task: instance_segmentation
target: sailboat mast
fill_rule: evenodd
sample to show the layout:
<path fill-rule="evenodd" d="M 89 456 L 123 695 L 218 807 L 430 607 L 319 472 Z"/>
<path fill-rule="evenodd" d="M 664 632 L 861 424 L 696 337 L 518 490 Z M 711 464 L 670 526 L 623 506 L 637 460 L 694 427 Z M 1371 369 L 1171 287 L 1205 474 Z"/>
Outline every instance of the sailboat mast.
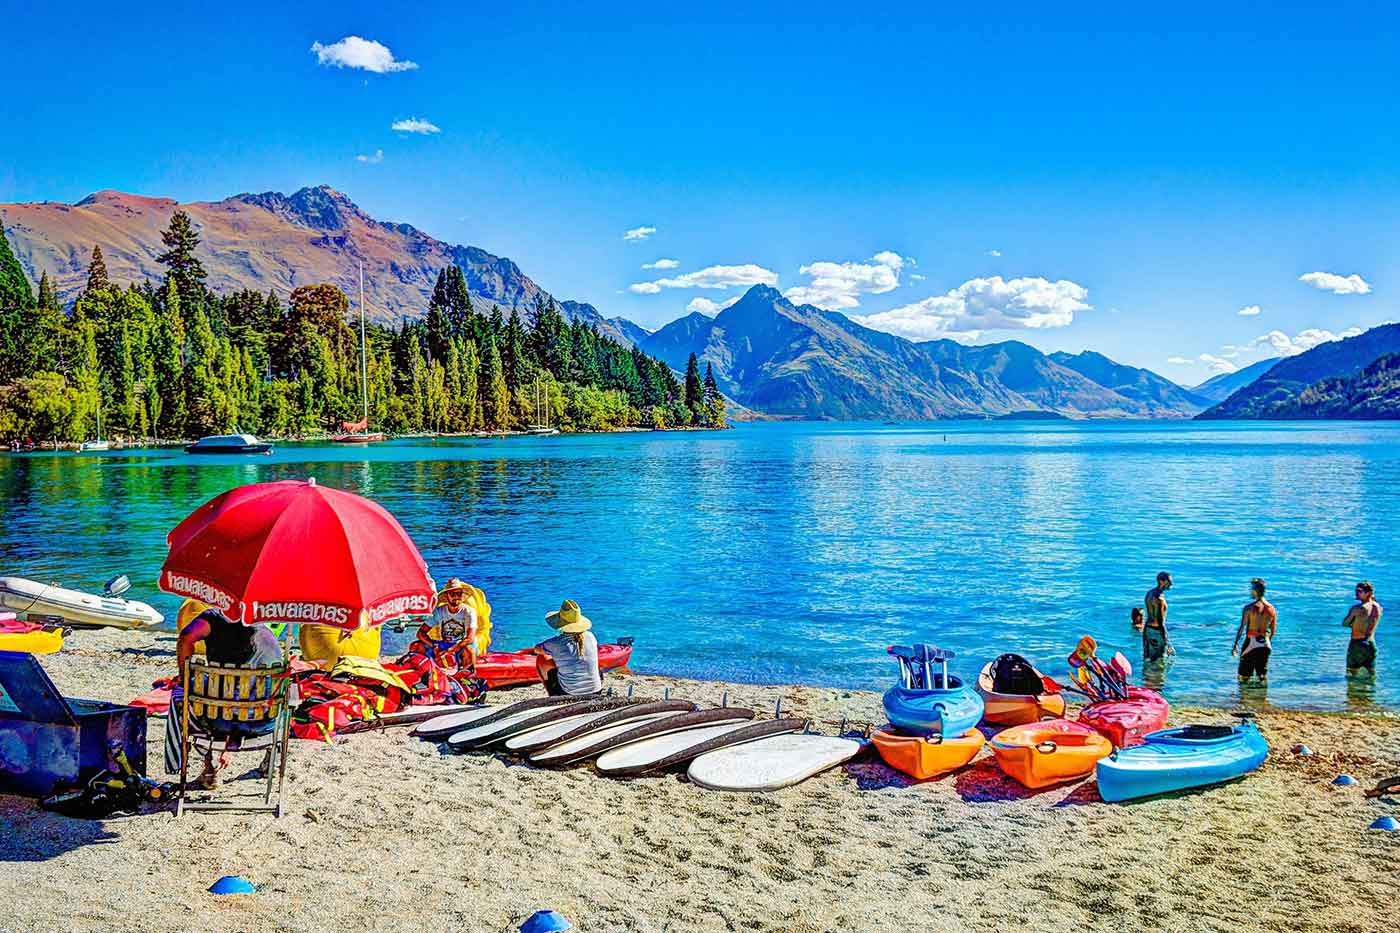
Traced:
<path fill-rule="evenodd" d="M 367 368 L 366 359 L 364 286 L 363 263 L 359 262 L 359 269 L 360 336 L 361 340 L 361 371 L 363 416 L 366 426 L 364 430 L 368 430 Z"/>

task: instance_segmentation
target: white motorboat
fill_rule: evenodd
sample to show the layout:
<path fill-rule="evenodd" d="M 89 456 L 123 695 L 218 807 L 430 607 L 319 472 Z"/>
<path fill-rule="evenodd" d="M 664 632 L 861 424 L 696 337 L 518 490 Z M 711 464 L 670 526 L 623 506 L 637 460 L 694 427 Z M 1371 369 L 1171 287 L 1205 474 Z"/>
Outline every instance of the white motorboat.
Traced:
<path fill-rule="evenodd" d="M 259 441 L 254 435 L 243 433 L 207 436 L 186 447 L 186 452 L 192 454 L 227 454 L 270 453 L 273 449 L 271 444 Z"/>
<path fill-rule="evenodd" d="M 131 586 L 126 576 L 118 576 L 109 581 L 100 595 L 17 577 L 0 577 L 0 607 L 34 619 L 56 617 L 74 625 L 131 629 L 156 626 L 164 621 L 163 615 L 145 602 L 124 599 L 122 595 Z"/>

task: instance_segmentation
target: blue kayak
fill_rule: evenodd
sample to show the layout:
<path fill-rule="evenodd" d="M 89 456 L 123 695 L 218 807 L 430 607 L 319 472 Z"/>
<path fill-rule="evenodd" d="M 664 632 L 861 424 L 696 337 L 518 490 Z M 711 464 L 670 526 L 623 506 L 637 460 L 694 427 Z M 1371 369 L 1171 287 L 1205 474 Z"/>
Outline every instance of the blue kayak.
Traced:
<path fill-rule="evenodd" d="M 1096 770 L 1099 793 L 1105 801 L 1113 802 L 1156 795 L 1229 781 L 1257 769 L 1268 755 L 1268 744 L 1252 721 L 1235 726 L 1209 726 L 1193 725 L 1148 733 L 1141 744 L 1119 750 L 1097 763 Z"/>
<path fill-rule="evenodd" d="M 946 737 L 961 736 L 978 724 L 984 713 L 984 701 L 978 692 L 947 671 L 947 662 L 954 654 L 922 643 L 911 647 L 893 646 L 888 651 L 899 660 L 901 667 L 901 681 L 884 694 L 884 706 L 889 722 L 900 730 L 919 735 L 939 734 Z"/>

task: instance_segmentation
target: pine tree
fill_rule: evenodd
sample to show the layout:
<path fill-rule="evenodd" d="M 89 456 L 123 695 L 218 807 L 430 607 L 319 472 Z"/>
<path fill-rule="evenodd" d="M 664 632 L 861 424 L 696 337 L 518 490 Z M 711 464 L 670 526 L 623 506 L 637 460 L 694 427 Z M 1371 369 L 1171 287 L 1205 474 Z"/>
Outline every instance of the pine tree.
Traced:
<path fill-rule="evenodd" d="M 484 427 L 489 430 L 503 430 L 508 426 L 510 417 L 510 396 L 506 384 L 500 355 L 494 340 L 488 339 L 483 355 L 479 383 Z"/>
<path fill-rule="evenodd" d="M 154 407 L 152 429 L 158 437 L 176 438 L 185 436 L 187 416 L 186 387 L 183 380 L 185 333 L 180 300 L 174 282 L 168 281 L 164 299 L 156 320 L 150 344 L 157 395 L 162 402 Z"/>
<path fill-rule="evenodd" d="M 703 385 L 699 372 L 697 356 L 692 352 L 688 359 L 685 377 L 685 386 L 684 403 L 691 413 L 692 423 L 699 424 L 701 416 L 704 397 Z"/>
<path fill-rule="evenodd" d="M 502 344 L 502 360 L 508 387 L 513 392 L 520 392 L 526 377 L 526 334 L 518 310 L 513 308 L 508 321 L 505 326 Z"/>
<path fill-rule="evenodd" d="M 725 401 L 719 389 L 713 374 L 712 365 L 707 362 L 703 386 L 704 401 L 707 419 L 706 424 L 711 427 L 723 427 L 725 422 Z"/>
<path fill-rule="evenodd" d="M 33 372 L 33 363 L 29 357 L 26 337 L 27 314 L 34 305 L 34 297 L 24 272 L 10 247 L 2 227 L 0 227 L 0 385 Z"/>
<path fill-rule="evenodd" d="M 100 245 L 94 245 L 88 270 L 88 277 L 85 292 L 91 292 L 105 290 L 111 287 L 111 282 Z"/>
<path fill-rule="evenodd" d="M 467 340 L 463 346 L 461 358 L 461 406 L 465 431 L 475 431 L 482 429 L 482 418 L 479 400 L 480 359 L 476 343 Z"/>
<path fill-rule="evenodd" d="M 429 304 L 425 320 L 427 335 L 428 349 L 432 359 L 439 360 L 446 355 L 448 342 L 453 335 L 449 314 L 450 308 L 448 273 L 444 270 L 439 272 Z"/>
<path fill-rule="evenodd" d="M 183 303 L 192 309 L 201 303 L 203 282 L 207 275 L 195 252 L 200 240 L 188 213 L 178 210 L 172 215 L 168 228 L 162 233 L 162 241 L 167 251 L 157 257 L 157 261 L 167 266 L 169 277 L 174 280 Z"/>

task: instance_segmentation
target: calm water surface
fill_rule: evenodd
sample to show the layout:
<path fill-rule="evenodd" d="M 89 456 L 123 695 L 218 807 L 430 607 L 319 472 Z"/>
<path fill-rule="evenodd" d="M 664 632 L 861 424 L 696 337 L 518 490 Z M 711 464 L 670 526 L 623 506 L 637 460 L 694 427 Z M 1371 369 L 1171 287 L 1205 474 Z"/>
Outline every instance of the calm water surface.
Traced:
<path fill-rule="evenodd" d="M 281 445 L 272 457 L 191 457 L 178 450 L 0 456 L 0 572 L 95 589 L 112 573 L 130 573 L 134 594 L 172 615 L 177 601 L 154 590 L 167 531 L 200 503 L 238 483 L 306 477 L 372 497 L 391 509 L 418 543 L 436 579 L 458 574 L 488 591 L 498 646 L 523 648 L 548 635 L 541 616 L 567 596 L 579 600 L 603 638 L 636 635 L 635 669 L 686 676 L 876 688 L 892 682 L 896 667 L 883 651 L 890 642 L 929 641 L 954 649 L 965 676 L 1001 651 L 1017 650 L 1057 674 L 1078 637 L 1087 632 L 1138 661 L 1141 646 L 1127 619 L 1160 568 L 1174 573 L 1169 622 L 1178 654 L 1162 676 L 1171 700 L 1341 709 L 1400 706 L 1400 543 L 1400 424 L 953 424 L 759 424 L 727 432 L 398 442 L 364 448 Z M 1237 688 L 1229 649 L 1252 575 L 1265 576 L 1281 617 L 1268 690 Z M 1381 672 L 1374 684 L 1344 678 L 1345 631 L 1340 624 L 1357 579 L 1374 581 L 1381 603 L 1393 605 L 1378 634 Z"/>

